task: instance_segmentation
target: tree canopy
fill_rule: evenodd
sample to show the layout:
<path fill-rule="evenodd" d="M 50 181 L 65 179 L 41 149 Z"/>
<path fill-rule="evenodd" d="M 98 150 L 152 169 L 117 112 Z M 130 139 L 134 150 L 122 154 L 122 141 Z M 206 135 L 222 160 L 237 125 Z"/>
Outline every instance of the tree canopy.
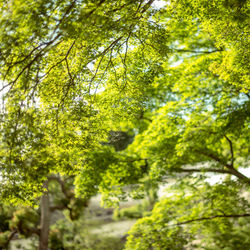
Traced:
<path fill-rule="evenodd" d="M 129 196 L 136 198 L 143 196 L 148 183 L 156 187 L 166 183 L 175 183 L 174 192 L 183 192 L 173 197 L 167 197 L 158 203 L 150 216 L 140 220 L 131 231 L 127 245 L 127 249 L 182 249 L 188 239 L 195 240 L 198 233 L 197 223 L 203 223 L 198 239 L 203 242 L 204 235 L 209 235 L 204 241 L 209 250 L 220 246 L 220 238 L 242 222 L 237 218 L 250 216 L 248 199 L 240 194 L 249 191 L 250 178 L 241 171 L 249 166 L 249 119 L 250 115 L 249 48 L 249 2 L 245 0 L 217 0 L 211 1 L 173 0 L 161 5 L 158 1 L 104 0 L 96 1 L 92 0 L 40 0 L 36 1 L 0 0 L 0 35 L 1 118 L 0 176 L 1 180 L 0 196 L 3 201 L 15 203 L 21 202 L 34 203 L 44 190 L 43 185 L 50 174 L 74 175 L 77 195 L 86 199 L 100 191 L 106 204 L 114 204 Z M 207 178 L 210 174 L 222 176 L 219 183 L 210 185 Z M 210 241 L 211 237 L 218 237 L 214 246 Z M 221 234 L 213 235 L 215 228 Z"/>

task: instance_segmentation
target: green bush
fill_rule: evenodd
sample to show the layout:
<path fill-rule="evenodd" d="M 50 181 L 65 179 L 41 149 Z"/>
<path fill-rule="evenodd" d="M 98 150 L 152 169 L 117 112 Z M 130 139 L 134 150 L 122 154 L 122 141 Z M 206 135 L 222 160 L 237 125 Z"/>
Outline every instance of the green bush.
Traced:
<path fill-rule="evenodd" d="M 113 218 L 114 220 L 131 219 L 136 219 L 141 218 L 150 214 L 150 207 L 149 202 L 145 201 L 141 204 L 138 204 L 134 206 L 132 206 L 127 208 L 117 209 L 114 211 Z"/>
<path fill-rule="evenodd" d="M 86 226 L 84 220 L 72 221 L 74 222 L 64 219 L 58 221 L 51 227 L 49 242 L 49 246 L 51 250 L 83 250 L 81 249 L 88 250 L 120 250 L 124 248 L 124 242 L 120 238 L 107 236 L 103 236 L 99 234 L 94 234 L 88 231 L 89 227 Z"/>
<path fill-rule="evenodd" d="M 5 249 L 3 248 L 7 246 L 9 236 L 11 233 L 10 231 L 6 231 L 4 232 L 0 232 L 0 249 Z"/>

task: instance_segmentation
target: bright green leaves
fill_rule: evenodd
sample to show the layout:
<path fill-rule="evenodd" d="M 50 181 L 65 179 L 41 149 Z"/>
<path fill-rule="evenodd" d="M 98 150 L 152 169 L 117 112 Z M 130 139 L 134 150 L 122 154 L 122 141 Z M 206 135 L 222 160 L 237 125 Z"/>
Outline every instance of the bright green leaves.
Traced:
<path fill-rule="evenodd" d="M 181 249 L 185 246 L 194 247 L 200 246 L 210 249 L 219 245 L 225 247 L 231 247 L 231 242 L 227 241 L 227 237 L 222 239 L 238 226 L 229 219 L 243 216 L 249 211 L 248 202 L 243 196 L 239 197 L 238 192 L 242 188 L 231 182 L 230 186 L 223 184 L 218 184 L 211 186 L 207 184 L 202 187 L 194 187 L 190 189 L 186 188 L 186 194 L 180 190 L 168 189 L 167 192 L 174 195 L 169 195 L 157 203 L 153 210 L 151 215 L 137 221 L 130 231 L 127 244 L 125 249 L 148 249 L 151 247 L 154 249 Z M 217 236 L 222 242 L 217 241 L 214 243 L 212 239 Z M 236 241 L 238 236 L 236 233 L 233 237 L 232 242 Z M 244 230 L 237 229 L 244 235 Z"/>
<path fill-rule="evenodd" d="M 8 177 L 13 183 L 13 187 L 26 189 L 30 192 L 36 189 L 40 195 L 42 184 L 50 173 L 76 174 L 80 171 L 89 152 L 96 148 L 112 128 L 119 127 L 119 123 L 138 116 L 141 111 L 145 85 L 148 81 L 152 83 L 160 68 L 156 56 L 150 61 L 147 54 L 147 60 L 151 62 L 145 70 L 146 74 L 138 74 L 144 69 L 146 64 L 141 55 L 147 53 L 140 48 L 139 40 L 150 40 L 152 30 L 154 38 L 160 33 L 164 34 L 164 29 L 158 28 L 154 30 L 155 25 L 149 23 L 147 19 L 155 14 L 150 10 L 151 3 L 128 1 L 60 1 L 41 0 L 37 1 L 19 1 L 1 2 L 2 14 L 0 18 L 1 26 L 0 30 L 1 52 L 0 60 L 1 68 L 1 76 L 4 93 L 3 119 L 1 128 L 3 145 L 1 149 L 2 163 L 1 168 L 2 174 L 6 180 L 6 186 L 2 186 L 3 192 L 9 186 Z M 137 71 L 132 71 L 136 63 L 141 65 Z M 20 194 L 12 189 L 13 196 Z M 24 199 L 29 199 L 28 195 L 22 195 Z M 141 33 L 136 32 L 141 29 Z"/>
<path fill-rule="evenodd" d="M 75 185 L 76 183 L 76 191 L 78 196 L 89 197 L 97 192 L 99 192 L 103 195 L 103 199 L 106 205 L 116 204 L 122 199 L 126 198 L 126 192 L 131 190 L 133 196 L 133 189 L 137 189 L 139 187 L 137 185 L 133 186 L 133 184 L 137 184 L 139 179 L 142 177 L 146 170 L 144 168 L 145 164 L 145 160 L 132 157 L 128 155 L 124 152 L 115 152 L 113 148 L 109 146 L 102 146 L 98 151 L 94 151 L 88 154 L 88 156 L 84 162 L 79 174 L 76 178 Z M 128 187 L 131 185 L 131 188 Z"/>
<path fill-rule="evenodd" d="M 216 1 L 211 1 L 208 3 L 205 1 L 192 1 L 187 0 L 183 1 L 173 1 L 173 5 L 170 7 L 175 15 L 182 19 L 192 20 L 194 16 L 198 19 L 201 24 L 201 28 L 204 32 L 208 32 L 219 50 L 225 50 L 225 55 L 220 64 L 216 64 L 215 73 L 218 74 L 221 79 L 225 80 L 234 85 L 241 91 L 245 92 L 249 91 L 249 76 L 247 72 L 249 72 L 249 64 L 247 60 L 249 52 L 249 38 L 248 34 L 249 26 L 249 3 L 246 1 L 222 1 L 224 0 Z"/>
<path fill-rule="evenodd" d="M 1 194 L 4 199 L 20 198 L 28 200 L 42 192 L 42 184 L 50 173 L 59 173 L 70 175 L 78 175 L 75 183 L 79 194 L 88 198 L 97 192 L 102 192 L 106 201 L 111 196 L 114 202 L 125 197 L 126 191 L 140 196 L 144 176 L 149 170 L 149 176 L 154 183 L 180 172 L 195 172 L 206 173 L 210 171 L 217 173 L 234 174 L 240 179 L 237 168 L 246 166 L 249 152 L 249 94 L 247 16 L 248 3 L 236 1 L 173 1 L 161 10 L 155 10 L 150 6 L 153 1 L 59 1 L 41 0 L 35 1 L 23 1 L 2 2 L 3 13 L 0 18 L 1 66 L 1 79 L 5 79 L 5 105 L 1 128 L 1 175 L 4 179 Z M 124 151 L 116 152 L 104 142 L 110 130 L 129 131 L 136 135 L 133 143 Z M 180 237 L 180 242 L 185 241 L 179 230 L 168 233 L 174 237 Z"/>
<path fill-rule="evenodd" d="M 162 64 L 164 75 L 159 74 L 154 80 L 153 86 L 157 87 L 153 98 L 167 102 L 163 108 L 159 108 L 165 104 L 162 102 L 158 104 L 159 110 L 155 111 L 153 121 L 145 131 L 136 137 L 131 149 L 138 153 L 142 158 L 146 158 L 150 161 L 153 176 L 159 176 L 180 170 L 181 166 L 205 162 L 210 161 L 211 164 L 223 172 L 225 166 L 234 163 L 236 168 L 240 166 L 237 161 L 247 156 L 240 148 L 250 148 L 245 143 L 249 133 L 247 131 L 248 123 L 248 96 L 242 93 L 227 79 L 223 79 L 223 75 L 215 75 L 215 65 L 223 60 L 227 53 L 219 50 L 211 51 L 209 42 L 206 47 L 201 50 L 198 45 L 191 51 L 183 49 L 183 53 L 193 53 L 195 56 L 184 58 L 180 65 L 169 68 L 168 64 Z M 189 39 L 184 39 L 183 44 L 188 47 L 190 46 Z M 235 119 L 231 119 L 236 114 L 240 115 Z M 196 40 L 196 34 L 189 33 L 193 35 Z M 199 36 L 202 37 L 201 30 Z M 229 149 L 232 145 L 233 149 Z"/>
<path fill-rule="evenodd" d="M 23 113 L 20 106 L 18 113 L 14 112 L 10 109 L 8 114 L 3 116 L 4 122 L 1 122 L 1 149 L 0 153 L 1 157 L 1 176 L 2 180 L 1 193 L 1 198 L 4 200 L 8 200 L 13 202 L 12 198 L 17 197 L 22 200 L 29 200 L 33 195 L 36 196 L 36 192 L 40 194 L 42 190 L 40 185 L 44 180 L 46 176 L 54 165 L 54 157 L 48 147 L 49 143 L 45 135 L 45 128 L 41 124 L 41 120 L 42 118 L 38 111 L 34 109 L 29 109 L 27 113 Z"/>

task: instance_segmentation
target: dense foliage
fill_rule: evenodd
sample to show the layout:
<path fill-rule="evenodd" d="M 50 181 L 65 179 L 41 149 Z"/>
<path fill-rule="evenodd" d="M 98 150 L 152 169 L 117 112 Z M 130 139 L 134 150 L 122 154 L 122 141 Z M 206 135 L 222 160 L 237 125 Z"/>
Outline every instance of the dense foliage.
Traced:
<path fill-rule="evenodd" d="M 126 249 L 182 249 L 186 246 L 201 247 L 208 249 L 243 249 L 249 243 L 245 232 L 249 226 L 247 219 L 250 215 L 247 194 L 249 190 L 250 179 L 241 171 L 249 166 L 249 119 L 250 115 L 249 46 L 249 2 L 244 0 L 220 0 L 206 1 L 180 0 L 166 1 L 162 7 L 153 0 L 133 1 L 129 0 L 115 1 L 68 0 L 11 1 L 1 0 L 0 33 L 0 76 L 2 84 L 0 170 L 1 185 L 0 194 L 1 200 L 14 203 L 23 202 L 35 204 L 44 191 L 44 184 L 50 174 L 74 175 L 77 195 L 87 199 L 98 192 L 102 193 L 106 205 L 116 204 L 127 197 L 140 198 L 147 192 L 149 183 L 155 189 L 162 184 L 174 183 L 177 194 L 159 201 L 149 216 L 139 220 L 131 230 Z M 208 176 L 221 176 L 220 182 L 213 185 L 209 184 Z"/>

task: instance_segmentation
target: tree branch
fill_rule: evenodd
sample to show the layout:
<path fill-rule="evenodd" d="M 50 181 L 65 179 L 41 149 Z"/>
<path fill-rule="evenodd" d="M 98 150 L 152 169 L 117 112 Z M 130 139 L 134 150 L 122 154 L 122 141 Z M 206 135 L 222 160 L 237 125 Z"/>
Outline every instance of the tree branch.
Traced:
<path fill-rule="evenodd" d="M 39 236 L 40 234 L 40 229 L 38 228 L 29 228 L 29 232 L 32 232 L 30 233 L 35 234 Z"/>
<path fill-rule="evenodd" d="M 65 196 L 70 199 L 73 197 L 73 194 L 68 193 L 66 187 L 65 188 L 65 183 L 60 177 L 56 176 L 52 175 L 54 176 L 49 176 L 48 179 L 48 181 L 56 181 L 60 184 L 61 188 L 62 191 Z"/>
<path fill-rule="evenodd" d="M 0 89 L 0 91 L 4 90 L 5 88 L 10 86 L 10 90 L 9 91 L 13 88 L 14 84 L 17 82 L 20 77 L 24 72 L 26 70 L 30 68 L 36 60 L 37 61 L 42 55 L 43 57 L 43 52 L 58 39 L 61 35 L 60 32 L 55 38 L 50 41 L 46 43 L 45 42 L 46 46 L 39 51 L 29 63 L 25 65 L 17 75 L 13 81 L 7 84 Z"/>
<path fill-rule="evenodd" d="M 201 154 L 219 163 L 223 166 L 227 168 L 230 173 L 235 176 L 244 181 L 245 183 L 250 184 L 250 180 L 249 178 L 238 171 L 232 166 L 229 164 L 228 164 L 223 160 L 216 155 L 210 152 L 206 152 L 202 150 L 198 149 L 200 150 L 194 150 L 194 152 Z"/>
<path fill-rule="evenodd" d="M 235 218 L 246 217 L 250 217 L 250 214 L 248 213 L 244 214 L 237 214 L 225 215 L 227 214 L 221 215 L 216 215 L 208 217 L 203 217 L 195 219 L 193 219 L 177 223 L 172 226 L 177 226 L 187 224 L 194 222 L 202 221 L 207 220 L 211 220 L 217 218 Z"/>
<path fill-rule="evenodd" d="M 54 206 L 50 206 L 50 211 L 53 212 L 56 210 L 62 210 L 67 209 L 69 208 L 65 205 L 56 205 Z"/>
<path fill-rule="evenodd" d="M 173 49 L 173 51 L 180 52 L 194 53 L 201 54 L 209 54 L 217 52 L 221 52 L 223 50 L 217 49 L 210 51 L 198 51 L 194 50 L 182 49 Z"/>
<path fill-rule="evenodd" d="M 149 0 L 143 7 L 141 12 L 140 13 L 142 14 L 148 10 L 152 4 L 153 4 L 154 0 Z"/>
<path fill-rule="evenodd" d="M 233 168 L 234 162 L 234 154 L 232 142 L 225 134 L 224 136 L 229 143 L 230 147 L 231 157 L 231 165 Z"/>
<path fill-rule="evenodd" d="M 211 152 L 207 152 L 200 149 L 196 150 L 193 151 L 200 154 L 201 154 L 209 158 L 214 160 L 215 161 L 228 168 L 230 168 L 232 167 L 223 160 L 216 155 Z"/>
<path fill-rule="evenodd" d="M 194 169 L 196 168 L 191 169 L 187 169 L 179 168 L 180 169 L 175 169 L 176 172 L 210 172 L 219 173 L 226 174 L 230 174 L 232 173 L 228 170 L 218 169 Z"/>
<path fill-rule="evenodd" d="M 7 248 L 10 242 L 14 237 L 17 232 L 17 230 L 13 230 L 15 231 L 12 231 L 4 245 L 5 245 L 6 248 L 9 249 Z"/>

